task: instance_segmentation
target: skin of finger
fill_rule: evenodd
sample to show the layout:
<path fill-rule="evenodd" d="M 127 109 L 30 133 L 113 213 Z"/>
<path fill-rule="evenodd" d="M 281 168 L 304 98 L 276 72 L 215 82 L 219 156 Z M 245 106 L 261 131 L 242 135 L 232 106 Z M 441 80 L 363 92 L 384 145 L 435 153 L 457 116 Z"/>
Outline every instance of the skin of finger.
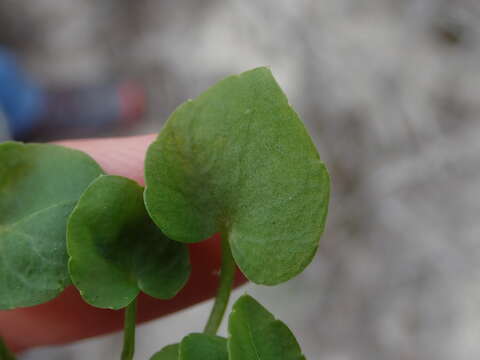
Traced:
<path fill-rule="evenodd" d="M 82 140 L 70 140 L 57 142 L 57 144 L 82 151 L 90 155 L 97 161 L 107 174 L 118 175 L 130 178 L 138 182 L 139 184 L 144 185 L 144 162 L 146 153 L 149 146 L 156 138 L 155 134 L 130 137 L 94 139 Z"/>
<path fill-rule="evenodd" d="M 94 308 L 83 302 L 77 290 L 73 287 L 69 287 L 57 298 L 47 303 L 38 306 L 7 311 L 0 311 L 0 334 L 16 353 L 34 347 L 49 345 L 63 344 L 108 333 L 123 328 L 123 311 L 118 311 Z M 217 235 L 200 243 L 190 245 L 190 255 L 192 266 L 192 274 L 185 288 L 172 300 L 157 300 L 143 294 L 139 296 L 138 321 L 144 322 L 179 310 L 210 298 L 215 294 L 218 285 L 221 253 L 219 236 Z M 143 167 L 144 157 L 149 144 L 155 139 L 154 134 L 138 137 L 64 141 L 58 144 L 84 151 L 93 157 L 102 167 L 106 173 L 124 176 L 143 184 Z M 236 285 L 244 284 L 245 278 L 237 271 Z"/>

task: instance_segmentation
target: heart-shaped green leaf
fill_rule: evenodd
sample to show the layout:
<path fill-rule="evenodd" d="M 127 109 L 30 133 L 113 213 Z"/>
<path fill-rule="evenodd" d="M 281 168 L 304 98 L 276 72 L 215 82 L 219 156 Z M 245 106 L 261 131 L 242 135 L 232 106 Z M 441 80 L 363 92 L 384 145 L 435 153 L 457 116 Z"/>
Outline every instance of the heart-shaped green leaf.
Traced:
<path fill-rule="evenodd" d="M 199 333 L 194 333 L 185 337 L 180 344 L 179 355 L 179 360 L 228 360 L 227 341 L 225 338 Z"/>
<path fill-rule="evenodd" d="M 257 283 L 272 285 L 288 280 L 302 271 L 312 260 L 325 224 L 329 195 L 329 176 L 305 128 L 268 69 L 258 68 L 240 75 L 229 77 L 215 85 L 197 98 L 182 105 L 172 114 L 157 139 L 149 148 L 146 161 L 146 202 L 149 213 L 161 229 L 172 239 L 183 242 L 198 242 L 220 232 L 229 239 L 236 263 L 250 280 Z"/>
<path fill-rule="evenodd" d="M 173 344 L 165 347 L 160 351 L 154 354 L 150 359 L 151 360 L 178 360 L 179 358 L 179 344 Z"/>
<path fill-rule="evenodd" d="M 230 336 L 228 340 L 228 350 L 230 355 L 229 360 L 245 360 L 249 359 L 262 360 L 305 360 L 300 348 L 294 336 L 287 326 L 282 322 L 275 319 L 271 313 L 250 296 L 244 295 L 235 303 L 229 318 L 229 325 L 228 325 Z"/>
<path fill-rule="evenodd" d="M 81 152 L 53 145 L 43 144 L 26 144 L 11 142 L 0 144 L 0 245 L 1 249 L 0 264 L 0 309 L 7 309 L 37 305 L 53 299 L 70 283 L 67 267 L 67 260 L 65 230 L 68 216 L 82 193 L 91 182 L 103 172 L 95 161 Z"/>
<path fill-rule="evenodd" d="M 68 252 L 70 256 L 69 269 L 73 283 L 80 291 L 85 301 L 96 307 L 118 309 L 125 307 L 137 296 L 140 290 L 153 297 L 164 299 L 173 297 L 184 285 L 188 279 L 190 271 L 188 251 L 186 245 L 170 240 L 156 227 L 147 214 L 143 200 L 143 188 L 132 180 L 117 176 L 101 176 L 90 185 L 80 199 L 69 219 L 67 230 Z"/>

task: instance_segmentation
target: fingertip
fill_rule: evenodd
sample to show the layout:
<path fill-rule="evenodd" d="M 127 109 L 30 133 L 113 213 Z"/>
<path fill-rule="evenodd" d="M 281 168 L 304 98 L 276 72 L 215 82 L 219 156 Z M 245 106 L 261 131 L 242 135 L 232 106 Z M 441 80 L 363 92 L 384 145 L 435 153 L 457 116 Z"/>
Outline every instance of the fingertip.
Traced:
<path fill-rule="evenodd" d="M 98 162 L 107 174 L 124 176 L 132 179 L 144 186 L 144 163 L 146 152 L 149 145 L 155 140 L 156 134 L 150 134 L 148 135 L 126 137 L 91 139 L 86 139 L 68 140 L 56 142 L 57 144 L 85 152 Z"/>

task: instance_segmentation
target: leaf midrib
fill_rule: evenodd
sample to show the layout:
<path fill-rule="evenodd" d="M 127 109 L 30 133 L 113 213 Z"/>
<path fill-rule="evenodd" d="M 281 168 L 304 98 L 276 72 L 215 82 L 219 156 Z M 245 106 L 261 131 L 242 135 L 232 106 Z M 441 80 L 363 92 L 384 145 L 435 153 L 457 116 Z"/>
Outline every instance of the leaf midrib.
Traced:
<path fill-rule="evenodd" d="M 252 328 L 251 327 L 250 322 L 251 321 L 247 320 L 247 325 L 249 337 L 250 342 L 255 352 L 256 358 L 257 360 L 261 360 L 259 353 L 257 349 L 257 347 L 254 341 Z"/>

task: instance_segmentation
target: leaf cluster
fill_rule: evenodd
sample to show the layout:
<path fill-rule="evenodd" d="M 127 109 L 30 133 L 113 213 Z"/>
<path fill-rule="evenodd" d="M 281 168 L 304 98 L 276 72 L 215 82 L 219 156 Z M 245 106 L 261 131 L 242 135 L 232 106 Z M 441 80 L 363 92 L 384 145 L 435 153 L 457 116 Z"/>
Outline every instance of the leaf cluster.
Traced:
<path fill-rule="evenodd" d="M 312 260 L 325 225 L 329 196 L 329 175 L 307 131 L 268 69 L 258 68 L 221 81 L 196 98 L 181 105 L 170 117 L 148 151 L 145 164 L 145 188 L 129 179 L 105 174 L 93 159 L 81 152 L 49 144 L 26 144 L 11 142 L 0 144 L 0 308 L 4 310 L 41 304 L 55 298 L 72 282 L 85 301 L 92 306 L 117 310 L 127 307 L 124 360 L 133 357 L 135 300 L 140 291 L 159 299 L 171 299 L 185 286 L 190 275 L 188 244 L 201 241 L 219 233 L 223 240 L 223 262 L 218 295 L 205 332 L 188 335 L 178 344 L 168 346 L 151 358 L 156 360 L 231 359 L 284 360 L 304 359 L 297 342 L 288 328 L 251 297 L 245 295 L 237 301 L 229 318 L 229 339 L 215 335 L 226 308 L 236 266 L 255 284 L 275 285 L 286 281 L 301 273 Z"/>

